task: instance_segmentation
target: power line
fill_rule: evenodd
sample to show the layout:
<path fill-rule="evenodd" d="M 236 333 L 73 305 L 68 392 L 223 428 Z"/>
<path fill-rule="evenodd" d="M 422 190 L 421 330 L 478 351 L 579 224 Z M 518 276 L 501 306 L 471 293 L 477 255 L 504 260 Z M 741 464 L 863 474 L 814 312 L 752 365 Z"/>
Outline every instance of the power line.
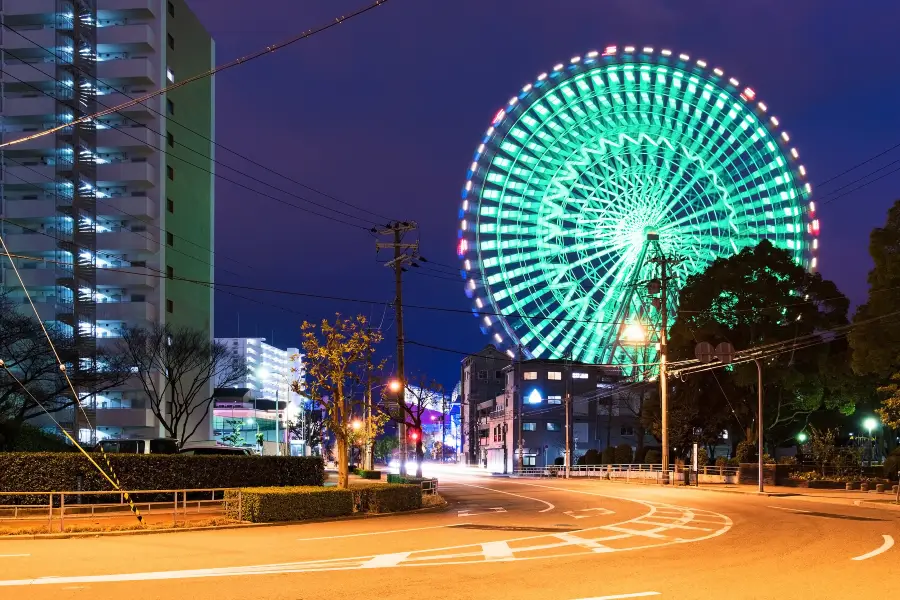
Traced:
<path fill-rule="evenodd" d="M 874 160 L 899 148 L 900 148 L 900 142 L 883 151 L 837 174 L 821 182 L 815 184 L 816 187 L 821 187 L 866 164 Z"/>
<path fill-rule="evenodd" d="M 204 79 L 231 68 L 236 67 L 286 47 L 359 16 L 384 4 L 388 0 L 376 0 L 374 3 L 353 12 L 348 15 L 338 17 L 328 24 L 306 31 L 283 42 L 271 45 L 266 48 L 238 58 L 209 70 L 140 97 L 103 111 L 81 117 L 70 122 L 25 137 L 0 144 L 0 149 L 49 135 L 72 126 L 118 112 L 194 82 Z"/>

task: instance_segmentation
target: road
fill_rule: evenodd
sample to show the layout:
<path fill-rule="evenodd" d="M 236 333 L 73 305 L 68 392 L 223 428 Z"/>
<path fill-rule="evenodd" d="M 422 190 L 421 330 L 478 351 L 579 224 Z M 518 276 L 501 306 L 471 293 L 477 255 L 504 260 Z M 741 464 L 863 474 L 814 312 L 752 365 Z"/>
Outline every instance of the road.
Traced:
<path fill-rule="evenodd" d="M 900 512 L 816 501 L 808 498 L 753 496 L 594 481 L 528 480 L 455 475 L 442 477 L 442 493 L 450 504 L 446 511 L 299 525 L 120 537 L 0 541 L 0 598 L 36 600 L 118 598 L 272 599 L 439 598 L 566 600 L 657 597 L 665 599 L 835 598 L 887 596 L 900 585 L 900 546 L 892 547 L 900 538 Z"/>

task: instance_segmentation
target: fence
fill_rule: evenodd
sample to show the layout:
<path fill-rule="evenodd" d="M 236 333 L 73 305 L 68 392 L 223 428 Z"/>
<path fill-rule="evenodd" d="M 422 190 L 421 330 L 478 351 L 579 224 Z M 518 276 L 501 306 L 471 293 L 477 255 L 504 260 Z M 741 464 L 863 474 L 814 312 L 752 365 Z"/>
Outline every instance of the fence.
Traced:
<path fill-rule="evenodd" d="M 129 505 L 125 499 L 123 493 L 106 491 L 71 491 L 67 492 L 0 492 L 0 497 L 26 498 L 28 503 L 0 504 L 0 527 L 7 525 L 26 527 L 46 523 L 48 532 L 65 531 L 66 524 L 75 524 L 89 520 L 123 518 L 132 518 Z M 205 489 L 164 490 L 142 490 L 128 491 L 131 497 L 145 519 L 162 520 L 171 515 L 173 525 L 177 526 L 179 521 L 195 520 L 227 515 L 229 507 L 227 503 L 236 501 L 225 499 L 225 492 L 232 488 L 209 488 Z M 237 510 L 240 515 L 241 493 L 237 491 Z M 43 503 L 32 502 L 36 498 L 47 498 Z M 99 502 L 84 502 L 85 498 L 99 500 Z"/>
<path fill-rule="evenodd" d="M 569 468 L 570 477 L 591 477 L 615 480 L 634 481 L 648 483 L 662 483 L 664 479 L 664 472 L 661 464 L 612 464 L 608 465 L 574 465 Z M 700 483 L 738 483 L 739 467 L 731 467 L 705 466 L 699 468 L 697 475 Z M 514 471 L 514 475 L 525 477 L 565 477 L 565 466 L 554 466 L 545 467 L 527 467 Z M 669 471 L 673 481 L 684 481 L 685 468 L 671 465 Z M 692 473 L 692 480 L 696 480 Z"/>

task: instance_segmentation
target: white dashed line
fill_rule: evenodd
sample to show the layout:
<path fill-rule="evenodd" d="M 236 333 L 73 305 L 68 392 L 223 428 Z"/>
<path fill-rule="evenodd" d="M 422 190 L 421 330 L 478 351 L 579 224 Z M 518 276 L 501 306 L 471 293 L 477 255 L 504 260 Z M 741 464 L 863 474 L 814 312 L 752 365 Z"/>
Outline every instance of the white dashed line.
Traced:
<path fill-rule="evenodd" d="M 642 592 L 623 594 L 611 595 L 579 599 L 582 600 L 612 600 L 634 598 L 654 596 L 660 595 L 660 592 L 649 591 L 647 592 Z"/>
<path fill-rule="evenodd" d="M 878 555 L 890 549 L 894 545 L 894 541 L 891 535 L 883 535 L 883 544 L 877 549 L 863 555 L 852 558 L 851 560 L 859 561 L 868 559 Z"/>
<path fill-rule="evenodd" d="M 811 511 L 804 510 L 784 507 L 773 506 L 769 506 L 769 508 L 799 513 L 810 513 Z"/>

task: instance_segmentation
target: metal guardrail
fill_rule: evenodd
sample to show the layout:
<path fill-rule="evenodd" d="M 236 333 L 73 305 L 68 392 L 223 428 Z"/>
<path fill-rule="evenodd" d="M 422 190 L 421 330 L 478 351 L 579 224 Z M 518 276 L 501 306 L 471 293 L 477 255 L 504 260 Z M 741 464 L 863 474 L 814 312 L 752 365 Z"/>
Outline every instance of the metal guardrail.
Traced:
<path fill-rule="evenodd" d="M 574 465 L 569 468 L 570 476 L 579 477 L 596 477 L 629 480 L 633 479 L 662 481 L 665 473 L 661 464 L 610 464 L 608 465 Z M 561 465 L 552 465 L 544 467 L 525 467 L 512 473 L 516 475 L 535 477 L 565 477 L 565 467 Z M 720 467 L 710 466 L 700 467 L 698 474 L 706 476 L 737 477 L 740 467 Z M 688 466 L 682 467 L 672 464 L 667 472 L 674 474 L 684 473 L 688 470 Z"/>
<path fill-rule="evenodd" d="M 47 522 L 48 532 L 58 531 L 63 532 L 67 523 L 89 520 L 131 517 L 130 505 L 125 501 L 123 493 L 112 491 L 82 491 L 48 492 L 18 491 L 14 492 L 0 492 L 0 497 L 47 497 L 46 502 L 25 504 L 0 504 L 0 527 L 6 522 L 26 525 Z M 172 515 L 173 525 L 192 516 L 206 515 L 211 516 L 227 514 L 230 502 L 236 502 L 238 515 L 241 510 L 242 496 L 238 488 L 207 488 L 203 489 L 138 490 L 128 491 L 131 497 L 151 496 L 157 498 L 171 496 L 171 500 L 134 501 L 136 506 L 144 516 Z M 118 502 L 83 502 L 85 496 L 90 497 L 120 498 Z M 237 491 L 236 501 L 227 499 L 225 492 L 231 490 Z"/>

